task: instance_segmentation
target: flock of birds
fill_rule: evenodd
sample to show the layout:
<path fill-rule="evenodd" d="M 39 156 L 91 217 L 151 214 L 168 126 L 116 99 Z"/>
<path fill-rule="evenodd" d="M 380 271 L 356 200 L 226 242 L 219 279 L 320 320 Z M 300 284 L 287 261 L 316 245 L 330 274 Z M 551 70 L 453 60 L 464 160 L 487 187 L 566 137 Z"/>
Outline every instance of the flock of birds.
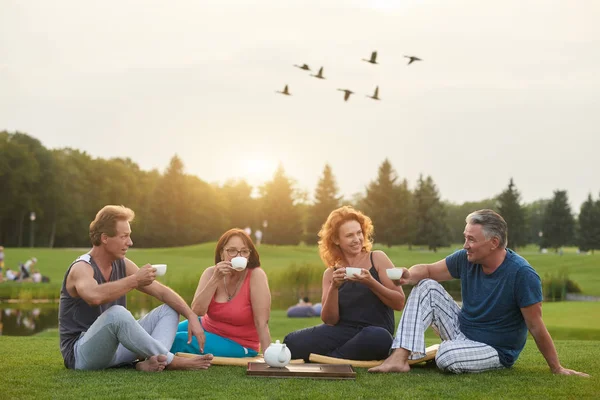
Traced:
<path fill-rule="evenodd" d="M 361 60 L 373 64 L 378 64 L 377 59 L 377 51 L 373 51 L 369 60 L 364 58 Z M 320 67 L 320 68 L 316 74 L 310 74 L 310 76 L 319 79 L 326 79 L 323 74 L 324 67 Z M 348 89 L 338 89 L 336 90 L 344 92 L 344 101 L 347 101 L 354 92 Z M 365 96 L 374 100 L 381 100 L 379 97 L 379 86 L 376 86 L 373 95 Z M 289 90 L 287 83 L 282 91 L 276 91 L 276 93 L 288 96 L 292 95 Z M 419 58 L 414 56 L 405 56 L 404 57 L 409 59 L 407 65 L 410 65 L 414 62 L 423 60 Z M 293 66 L 306 71 L 312 71 L 307 64 L 297 65 L 299 64 L 294 64 Z"/>

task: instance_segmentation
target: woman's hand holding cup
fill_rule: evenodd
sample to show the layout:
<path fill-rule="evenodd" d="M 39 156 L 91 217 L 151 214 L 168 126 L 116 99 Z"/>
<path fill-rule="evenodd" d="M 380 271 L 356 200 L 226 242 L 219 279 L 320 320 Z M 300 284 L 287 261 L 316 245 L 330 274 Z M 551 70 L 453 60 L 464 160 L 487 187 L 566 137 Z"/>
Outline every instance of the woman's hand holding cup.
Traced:
<path fill-rule="evenodd" d="M 342 267 L 340 268 L 334 268 L 333 273 L 332 280 L 332 284 L 335 288 L 339 288 L 344 282 L 346 277 L 346 268 Z"/>
<path fill-rule="evenodd" d="M 216 279 L 221 279 L 231 274 L 233 271 L 231 264 L 231 262 L 227 261 L 221 261 L 215 265 L 213 275 Z"/>
<path fill-rule="evenodd" d="M 368 286 L 375 280 L 369 271 L 363 268 L 347 267 L 346 270 L 346 279 L 351 281 L 358 282 L 367 286 Z"/>

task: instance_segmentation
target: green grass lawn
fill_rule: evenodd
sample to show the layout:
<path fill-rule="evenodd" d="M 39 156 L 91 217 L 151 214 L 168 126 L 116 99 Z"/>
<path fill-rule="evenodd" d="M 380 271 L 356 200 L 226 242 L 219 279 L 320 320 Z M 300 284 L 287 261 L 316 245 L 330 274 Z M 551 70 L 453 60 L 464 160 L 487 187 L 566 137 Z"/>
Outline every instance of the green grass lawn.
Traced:
<path fill-rule="evenodd" d="M 356 381 L 327 381 L 300 379 L 279 379 L 246 377 L 244 367 L 213 366 L 207 371 L 174 372 L 166 371 L 159 374 L 145 373 L 125 369 L 91 372 L 72 371 L 64 369 L 58 346 L 58 333 L 54 329 L 32 337 L 0 337 L 0 374 L 2 385 L 0 398 L 38 399 L 47 398 L 75 399 L 90 398 L 139 399 L 177 399 L 200 398 L 217 399 L 248 398 L 271 399 L 316 399 L 429 398 L 596 398 L 600 392 L 600 341 L 555 340 L 563 366 L 587 372 L 592 375 L 591 379 L 552 375 L 533 341 L 529 340 L 521 356 L 513 368 L 480 374 L 459 376 L 444 374 L 431 366 L 415 366 L 408 375 L 371 375 L 364 369 L 357 369 Z M 287 319 L 283 311 L 274 311 L 270 324 L 273 339 L 281 339 L 290 331 L 319 323 L 319 319 Z M 438 342 L 436 337 L 428 330 L 427 345 Z M 563 310 L 553 310 L 547 314 L 564 316 Z M 598 321 L 593 324 L 598 329 Z M 570 338 L 563 333 L 561 337 Z"/>
<path fill-rule="evenodd" d="M 58 346 L 58 335 L 55 329 L 30 337 L 0 337 L 0 398 L 77 398 L 141 398 L 266 398 L 270 399 L 321 398 L 564 398 L 597 398 L 600 388 L 600 303 L 544 303 L 544 319 L 554 339 L 564 366 L 590 373 L 591 379 L 555 376 L 550 373 L 543 358 L 530 338 L 519 360 L 512 369 L 475 375 L 456 376 L 443 374 L 430 366 L 417 366 L 407 375 L 372 375 L 359 368 L 356 381 L 320 381 L 316 380 L 253 378 L 245 377 L 245 368 L 216 366 L 201 372 L 164 372 L 160 374 L 148 374 L 124 369 L 95 372 L 77 372 L 64 369 Z M 139 265 L 149 263 L 168 263 L 168 273 L 159 280 L 181 292 L 189 301 L 204 268 L 213 264 L 215 243 L 181 248 L 161 249 L 132 249 L 128 256 Z M 51 249 L 6 249 L 6 265 L 12 266 L 33 256 L 38 258 L 40 271 L 53 281 L 48 285 L 0 284 L 0 291 L 14 291 L 24 298 L 44 297 L 44 292 L 56 294 L 68 265 L 87 250 Z M 567 267 L 569 276 L 581 286 L 585 294 L 600 296 L 600 255 L 584 256 L 567 250 L 562 257 L 553 253 L 541 254 L 534 249 L 524 249 L 523 254 L 543 278 L 545 273 L 555 273 Z M 293 264 L 320 264 L 317 248 L 308 246 L 277 247 L 264 245 L 260 249 L 262 265 L 269 276 L 273 276 Z M 451 253 L 454 248 L 441 249 L 436 253 L 414 249 L 410 251 L 403 246 L 385 250 L 397 267 L 436 261 Z M 283 310 L 273 310 L 270 324 L 273 340 L 282 339 L 288 332 L 320 323 L 319 319 L 287 319 Z M 440 341 L 428 330 L 427 345 Z"/>

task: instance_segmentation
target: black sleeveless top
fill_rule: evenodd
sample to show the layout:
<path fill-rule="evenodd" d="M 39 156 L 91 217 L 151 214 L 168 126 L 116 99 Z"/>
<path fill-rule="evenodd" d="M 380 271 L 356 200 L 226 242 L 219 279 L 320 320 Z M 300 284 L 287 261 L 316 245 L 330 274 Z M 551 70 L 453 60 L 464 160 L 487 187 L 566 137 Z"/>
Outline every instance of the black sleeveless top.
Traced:
<path fill-rule="evenodd" d="M 97 306 L 91 306 L 85 302 L 82 298 L 74 298 L 70 296 L 66 288 L 67 277 L 72 267 L 76 262 L 83 261 L 90 265 L 94 272 L 94 279 L 100 284 L 106 283 L 102 274 L 99 268 L 89 253 L 81 256 L 73 262 L 66 272 L 61 289 L 59 309 L 59 325 L 60 347 L 64 362 L 65 367 L 75 369 L 75 360 L 74 347 L 76 342 L 82 333 L 86 332 L 101 314 L 113 305 L 120 305 L 126 307 L 126 295 L 122 296 L 114 301 Z M 108 282 L 112 282 L 126 277 L 126 265 L 124 259 L 120 259 L 112 262 L 112 271 Z"/>
<path fill-rule="evenodd" d="M 377 326 L 386 329 L 393 336 L 395 324 L 393 310 L 382 302 L 368 287 L 363 284 L 357 282 L 347 281 L 341 285 L 338 290 L 339 324 L 342 325 L 358 327 Z M 369 271 L 375 280 L 381 283 L 378 272 L 373 263 L 373 251 L 370 254 L 371 267 Z"/>

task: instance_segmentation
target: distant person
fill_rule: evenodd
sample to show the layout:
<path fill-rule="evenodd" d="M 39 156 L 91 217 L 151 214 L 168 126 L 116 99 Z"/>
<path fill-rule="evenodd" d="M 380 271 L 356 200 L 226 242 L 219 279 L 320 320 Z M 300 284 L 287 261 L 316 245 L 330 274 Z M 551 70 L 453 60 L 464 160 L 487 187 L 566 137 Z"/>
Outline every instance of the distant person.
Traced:
<path fill-rule="evenodd" d="M 539 276 L 526 260 L 507 247 L 507 224 L 501 216 L 492 210 L 480 210 L 467 215 L 464 233 L 465 242 L 462 249 L 435 263 L 414 265 L 398 283 L 416 285 L 412 290 L 401 318 L 393 345 L 394 351 L 381 365 L 368 370 L 372 372 L 406 372 L 410 370 L 407 360 L 422 358 L 425 354 L 424 331 L 431 325 L 443 340 L 435 358 L 438 368 L 453 373 L 472 373 L 511 367 L 517 359 L 525 344 L 529 330 L 552 372 L 557 374 L 589 376 L 589 375 L 562 367 L 553 342 L 542 319 L 542 288 Z M 438 282 L 453 279 L 461 279 L 462 309 Z"/>
<path fill-rule="evenodd" d="M 311 317 L 318 316 L 313 306 L 308 297 L 300 298 L 296 305 L 292 306 L 287 309 L 287 316 L 291 318 Z"/>
<path fill-rule="evenodd" d="M 312 308 L 312 303 L 309 298 L 310 297 L 305 296 L 304 298 L 299 299 L 299 304 L 307 306 L 311 306 Z"/>
<path fill-rule="evenodd" d="M 394 329 L 394 310 L 403 310 L 405 296 L 401 287 L 397 286 L 388 278 L 386 270 L 395 267 L 383 251 L 371 251 L 372 245 L 373 226 L 370 218 L 351 207 L 345 206 L 331 212 L 319 233 L 319 253 L 327 268 L 323 275 L 322 284 L 322 305 L 321 318 L 324 324 L 290 333 L 283 340 L 292 353 L 292 358 L 301 358 L 308 362 L 311 353 L 352 360 L 379 360 L 387 357 L 391 346 Z M 348 267 L 353 267 L 357 269 L 356 273 L 347 277 Z"/>
<path fill-rule="evenodd" d="M 251 236 L 252 230 L 249 226 L 246 226 L 244 229 L 245 233 L 249 236 Z"/>
<path fill-rule="evenodd" d="M 322 304 L 320 301 L 319 303 L 315 303 L 312 307 L 315 313 L 315 316 L 320 316 L 322 311 Z"/>
<path fill-rule="evenodd" d="M 36 257 L 32 257 L 32 258 L 28 260 L 24 263 L 24 267 L 28 274 L 31 274 L 32 267 L 36 265 L 38 260 L 37 259 Z"/>
<path fill-rule="evenodd" d="M 93 249 L 76 259 L 66 271 L 61 290 L 59 310 L 59 328 L 61 353 L 67 368 L 81 370 L 97 370 L 134 362 L 140 359 L 136 366 L 138 370 L 159 372 L 165 369 L 207 369 L 213 356 L 207 355 L 189 359 L 175 356 L 169 351 L 176 332 L 180 314 L 189 319 L 188 340 L 193 336 L 203 345 L 205 339 L 203 330 L 198 322 L 197 317 L 177 293 L 155 280 L 156 270 L 149 263 L 140 268 L 125 256 L 132 244 L 130 223 L 134 218 L 134 212 L 126 207 L 109 205 L 101 209 L 91 223 L 89 231 Z M 133 288 L 165 302 L 137 322 L 126 307 L 126 296 Z"/>
<path fill-rule="evenodd" d="M 36 269 L 34 269 L 31 278 L 32 278 L 32 282 L 37 283 L 41 283 L 42 281 L 42 274 Z"/>
<path fill-rule="evenodd" d="M 2 246 L 0 246 L 0 280 L 1 282 L 2 272 L 4 268 L 4 257 L 5 259 L 4 247 Z"/>
<path fill-rule="evenodd" d="M 2 246 L 0 246 L 0 281 L 1 283 L 4 279 L 3 275 L 4 265 L 4 247 Z"/>
<path fill-rule="evenodd" d="M 18 279 L 18 274 L 14 272 L 11 268 L 7 268 L 6 271 L 5 277 L 7 281 L 14 281 Z"/>
<path fill-rule="evenodd" d="M 37 259 L 36 257 L 32 257 L 32 258 L 28 260 L 23 264 L 20 265 L 20 280 L 23 281 L 27 280 L 31 277 L 33 265 L 34 267 L 37 263 Z"/>
<path fill-rule="evenodd" d="M 262 240 L 263 234 L 261 230 L 259 229 L 258 228 L 255 232 L 256 245 L 259 246 L 260 246 Z"/>
<path fill-rule="evenodd" d="M 205 269 L 200 278 L 192 304 L 192 310 L 202 317 L 200 321 L 206 333 L 206 340 L 203 351 L 194 340 L 189 344 L 186 338 L 187 321 L 181 322 L 171 352 L 184 352 L 198 354 L 209 352 L 215 356 L 230 357 L 252 357 L 257 355 L 260 349 L 264 352 L 271 343 L 271 338 L 268 323 L 270 317 L 271 297 L 266 274 L 261 267 L 259 254 L 250 237 L 242 229 L 230 229 L 220 237 L 215 250 L 215 265 Z M 231 260 L 239 256 L 247 259 L 247 266 L 240 270 L 233 269 Z"/>

